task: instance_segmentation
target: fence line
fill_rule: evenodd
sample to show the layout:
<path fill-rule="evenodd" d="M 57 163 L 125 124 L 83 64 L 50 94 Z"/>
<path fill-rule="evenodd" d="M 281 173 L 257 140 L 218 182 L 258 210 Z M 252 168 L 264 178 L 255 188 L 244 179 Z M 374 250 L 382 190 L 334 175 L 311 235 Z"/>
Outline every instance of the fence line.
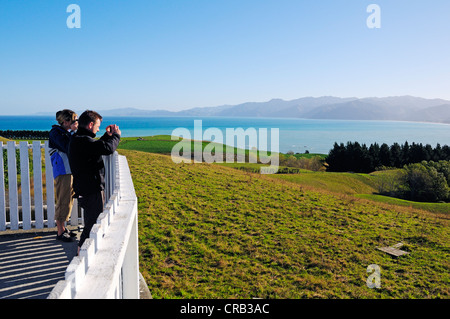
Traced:
<path fill-rule="evenodd" d="M 127 161 L 124 156 L 119 156 L 116 151 L 113 155 L 103 157 L 105 165 L 105 196 L 108 200 L 89 236 L 81 248 L 80 255 L 73 258 L 66 271 L 64 280 L 58 282 L 49 296 L 50 299 L 79 298 L 139 298 L 137 199 Z M 52 167 L 48 149 L 48 140 L 43 145 L 38 141 L 31 143 L 21 141 L 18 145 L 13 141 L 9 141 L 5 145 L 0 141 L 0 149 L 2 153 L 0 157 L 0 231 L 39 229 L 55 227 L 54 215 L 55 210 L 54 181 Z M 78 204 L 75 199 L 69 225 L 83 225 L 83 210 L 78 208 Z M 44 153 L 44 161 L 42 161 L 42 149 Z M 19 170 L 16 161 L 20 161 Z M 32 172 L 29 166 L 32 162 Z M 45 176 L 45 189 L 43 186 Z"/>
<path fill-rule="evenodd" d="M 85 242 L 81 248 L 79 256 L 74 257 L 66 271 L 64 280 L 59 281 L 49 296 L 50 299 L 139 299 L 139 281 L 137 203 L 137 199 L 127 161 L 124 156 L 115 156 L 116 170 L 108 165 L 109 182 L 115 186 L 109 200 Z"/>
<path fill-rule="evenodd" d="M 48 153 L 48 141 L 42 144 L 38 141 L 34 141 L 31 145 L 23 141 L 17 145 L 14 141 L 10 141 L 5 145 L 0 141 L 0 148 L 2 152 L 0 159 L 0 231 L 8 230 L 28 230 L 33 228 L 40 229 L 46 227 L 51 228 L 55 227 L 54 215 L 55 211 L 53 180 L 52 165 L 45 165 L 45 170 L 42 170 L 42 149 L 44 149 L 44 164 L 51 163 Z M 17 169 L 17 158 L 20 162 L 19 171 Z M 44 192 L 43 177 L 45 175 L 45 183 L 46 187 Z M 6 151 L 6 163 L 4 163 L 4 151 Z M 30 154 L 33 171 L 30 170 Z M 6 189 L 6 176 L 8 180 Z M 46 197 L 46 201 L 44 202 L 44 193 Z M 6 172 L 4 169 L 6 165 Z"/>
<path fill-rule="evenodd" d="M 5 188 L 4 167 L 3 145 L 3 144 L 0 140 L 0 149 L 1 153 L 0 160 L 0 231 L 5 230 L 6 230 L 6 207 Z"/>
<path fill-rule="evenodd" d="M 13 141 L 9 141 L 5 146 L 0 140 L 0 149 L 3 153 L 0 157 L 0 231 L 11 230 L 29 230 L 33 228 L 39 229 L 55 227 L 55 200 L 53 172 L 49 152 L 48 140 L 42 145 L 38 140 L 29 145 L 25 140 L 17 144 Z M 108 156 L 104 156 L 106 179 L 105 195 L 107 199 L 112 196 L 115 185 L 115 166 L 108 160 Z M 77 199 L 74 199 L 69 225 L 74 226 L 83 226 L 83 210 L 78 207 Z M 42 163 L 42 150 L 44 150 L 44 163 Z M 6 152 L 6 161 L 4 161 L 3 152 Z M 30 155 L 33 171 L 30 170 Z M 43 187 L 44 175 L 45 177 L 45 188 Z M 17 158 L 20 162 L 19 172 Z M 6 176 L 8 181 L 6 184 Z"/>

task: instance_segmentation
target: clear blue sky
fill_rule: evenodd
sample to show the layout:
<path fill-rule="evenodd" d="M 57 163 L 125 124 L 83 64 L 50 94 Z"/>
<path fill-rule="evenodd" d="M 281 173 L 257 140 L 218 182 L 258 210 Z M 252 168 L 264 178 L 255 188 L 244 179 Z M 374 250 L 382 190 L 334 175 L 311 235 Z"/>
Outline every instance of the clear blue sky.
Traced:
<path fill-rule="evenodd" d="M 0 115 L 25 114 L 40 111 L 52 111 L 65 107 L 79 109 L 89 108 L 100 109 L 127 107 L 174 110 L 281 98 L 287 100 L 308 96 L 360 97 L 405 95 L 450 99 L 450 0 L 183 0 L 1 0 L 0 5 Z M 381 6 L 381 29 L 369 29 L 365 23 L 369 15 L 365 10 L 372 2 Z M 81 29 L 69 29 L 66 24 L 68 4 L 79 4 L 81 11 Z"/>

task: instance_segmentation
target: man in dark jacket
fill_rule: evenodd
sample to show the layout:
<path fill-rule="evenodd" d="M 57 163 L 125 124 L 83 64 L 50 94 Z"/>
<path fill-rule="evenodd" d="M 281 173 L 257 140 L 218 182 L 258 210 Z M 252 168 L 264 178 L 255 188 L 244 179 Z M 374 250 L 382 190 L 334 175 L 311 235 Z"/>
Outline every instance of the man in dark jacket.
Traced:
<path fill-rule="evenodd" d="M 68 157 L 73 177 L 73 188 L 75 192 L 75 196 L 78 197 L 79 204 L 84 210 L 84 228 L 79 241 L 78 248 L 78 252 L 89 234 L 98 217 L 103 210 L 104 204 L 105 170 L 102 155 L 110 155 L 114 153 L 117 148 L 120 141 L 121 132 L 117 125 L 110 125 L 106 128 L 106 132 L 100 139 L 94 139 L 101 125 L 102 117 L 96 111 L 85 111 L 80 116 L 78 122 L 79 124 L 77 132 L 72 137 L 69 147 Z"/>

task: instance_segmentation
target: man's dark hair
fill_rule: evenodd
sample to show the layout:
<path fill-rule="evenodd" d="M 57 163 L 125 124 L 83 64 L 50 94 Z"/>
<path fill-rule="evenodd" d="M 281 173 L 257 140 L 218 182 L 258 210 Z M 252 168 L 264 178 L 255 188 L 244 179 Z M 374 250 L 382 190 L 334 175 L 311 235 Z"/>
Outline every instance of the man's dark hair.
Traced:
<path fill-rule="evenodd" d="M 80 126 L 85 127 L 87 127 L 91 122 L 95 123 L 97 119 L 102 120 L 102 116 L 96 112 L 95 111 L 87 110 L 81 114 L 78 121 Z"/>

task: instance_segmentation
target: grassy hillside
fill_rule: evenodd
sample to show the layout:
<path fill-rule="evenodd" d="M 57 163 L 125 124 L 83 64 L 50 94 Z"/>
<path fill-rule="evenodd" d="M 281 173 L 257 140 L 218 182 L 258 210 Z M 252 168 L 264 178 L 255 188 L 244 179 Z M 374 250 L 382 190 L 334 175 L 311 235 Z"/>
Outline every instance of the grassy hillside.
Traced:
<path fill-rule="evenodd" d="M 6 143 L 6 142 L 10 141 L 10 140 L 1 136 L 0 137 L 0 142 Z"/>
<path fill-rule="evenodd" d="M 183 139 L 179 138 L 172 140 L 171 135 L 158 135 L 154 136 L 138 138 L 134 137 L 122 138 L 120 144 L 120 149 L 138 150 L 140 151 L 170 155 L 173 147 L 179 143 Z M 217 147 L 217 149 L 222 148 L 223 155 L 229 152 L 236 152 L 236 148 L 232 148 L 224 145 L 216 143 L 211 143 Z M 186 147 L 191 149 L 192 152 L 194 152 L 194 140 L 187 140 L 182 142 L 186 144 Z M 202 150 L 208 145 L 212 142 L 208 142 L 202 141 Z M 244 150 L 247 156 L 249 152 L 248 150 Z"/>
<path fill-rule="evenodd" d="M 380 171 L 369 174 L 341 173 L 325 172 L 315 172 L 303 169 L 293 168 L 287 168 L 290 171 L 296 171 L 300 174 L 282 174 L 272 175 L 274 177 L 296 183 L 305 186 L 310 186 L 315 188 L 342 194 L 354 195 L 359 198 L 363 198 L 380 203 L 387 203 L 404 207 L 408 207 L 425 210 L 430 212 L 446 214 L 450 213 L 450 203 L 424 203 L 402 200 L 386 196 L 377 195 L 379 182 L 384 179 L 390 180 L 390 174 L 395 174 L 395 170 Z M 170 135 L 159 135 L 157 136 L 145 137 L 141 138 L 131 137 L 122 139 L 119 147 L 123 149 L 136 150 L 153 153 L 170 154 L 172 147 L 178 143 L 178 141 L 172 141 Z M 244 163 L 221 163 L 221 165 L 245 171 L 254 172 L 259 172 L 260 168 L 268 165 Z M 298 158 L 302 157 L 309 158 L 316 156 L 324 157 L 326 155 L 316 154 L 295 154 L 294 156 Z M 219 145 L 217 147 L 222 147 L 225 155 L 227 148 Z M 204 148 L 210 142 L 203 142 L 202 147 Z M 229 151 L 236 152 L 235 149 L 228 148 Z M 286 168 L 281 166 L 279 171 Z"/>
<path fill-rule="evenodd" d="M 357 198 L 352 195 L 336 194 L 311 185 L 301 185 L 296 182 L 263 175 L 250 173 L 218 165 L 204 164 L 174 164 L 169 156 L 121 149 L 120 153 L 127 156 L 139 202 L 139 233 L 140 267 L 154 298 L 416 298 L 448 298 L 450 294 L 450 250 L 448 240 L 450 235 L 449 220 L 442 216 Z M 381 266 L 381 289 L 370 289 L 366 286 L 367 268 L 371 263 Z M 392 245 L 399 242 L 405 243 L 403 249 L 411 253 L 396 259 L 375 248 Z"/>
<path fill-rule="evenodd" d="M 395 170 L 388 170 L 386 171 L 380 171 L 369 174 L 345 173 L 321 172 L 303 171 L 299 174 L 274 175 L 275 178 L 290 181 L 305 186 L 310 186 L 315 188 L 343 194 L 353 195 L 358 198 L 362 198 L 381 203 L 386 203 L 403 207 L 418 209 L 440 214 L 450 214 L 450 203 L 432 203 L 416 202 L 394 198 L 377 194 L 379 182 L 395 172 Z"/>
<path fill-rule="evenodd" d="M 439 214 L 445 214 L 450 215 L 450 203 L 437 203 L 417 202 L 400 199 L 392 197 L 375 194 L 357 194 L 356 196 L 360 198 L 368 199 L 373 201 L 406 207 L 423 210 Z"/>
<path fill-rule="evenodd" d="M 278 175 L 275 177 L 285 180 L 297 183 L 304 185 L 308 185 L 316 188 L 323 189 L 339 193 L 350 194 L 369 194 L 377 191 L 376 186 L 376 180 L 371 176 L 367 174 L 340 173 L 326 172 L 319 172 L 305 171 L 300 174 Z"/>
<path fill-rule="evenodd" d="M 138 150 L 147 152 L 156 153 L 170 154 L 172 149 L 179 141 L 172 141 L 170 135 L 157 135 L 159 136 L 154 136 L 139 138 L 134 137 L 122 138 L 120 144 L 120 148 L 123 149 Z"/>

